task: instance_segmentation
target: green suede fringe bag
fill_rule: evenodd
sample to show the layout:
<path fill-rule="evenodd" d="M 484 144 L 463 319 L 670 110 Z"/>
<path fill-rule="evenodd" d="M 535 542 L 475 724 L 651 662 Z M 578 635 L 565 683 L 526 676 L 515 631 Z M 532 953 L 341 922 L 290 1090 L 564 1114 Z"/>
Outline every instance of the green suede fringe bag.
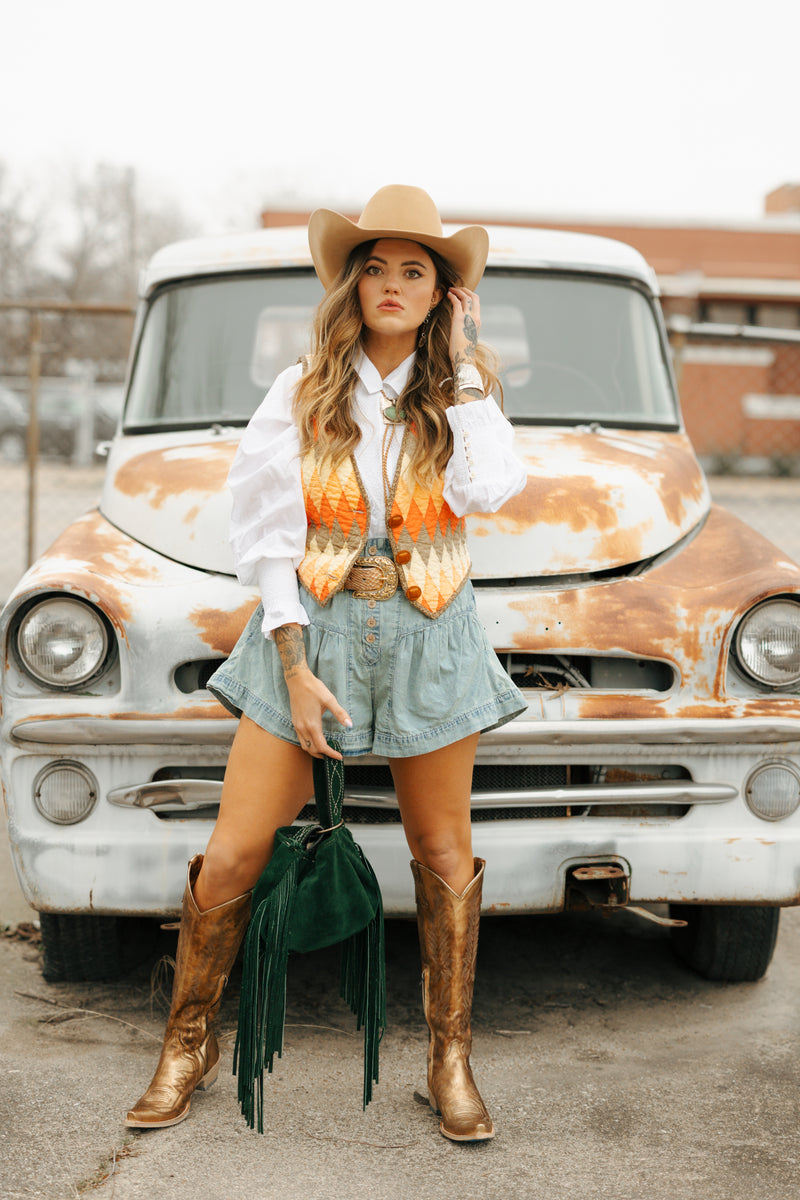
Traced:
<path fill-rule="evenodd" d="M 378 1047 L 386 1025 L 385 959 L 382 896 L 372 868 L 343 822 L 344 771 L 342 761 L 327 757 L 313 760 L 317 823 L 278 829 L 274 853 L 253 891 L 252 914 L 245 941 L 238 1023 L 233 1069 L 238 1078 L 238 1101 L 249 1126 L 263 1133 L 263 1097 L 264 1069 L 272 1073 L 274 1056 L 282 1057 L 285 1016 L 288 954 L 309 952 L 341 942 L 340 995 L 356 1016 L 358 1029 L 364 1028 L 363 1108 L 372 1100 L 372 1084 L 378 1082 Z M 329 745 L 339 751 L 339 744 L 330 738 Z"/>

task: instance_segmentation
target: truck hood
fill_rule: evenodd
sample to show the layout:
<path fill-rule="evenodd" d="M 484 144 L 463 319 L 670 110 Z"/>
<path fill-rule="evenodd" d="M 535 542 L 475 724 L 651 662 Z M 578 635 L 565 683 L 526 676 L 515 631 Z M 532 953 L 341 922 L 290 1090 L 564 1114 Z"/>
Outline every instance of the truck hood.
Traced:
<path fill-rule="evenodd" d="M 621 567 L 660 554 L 693 529 L 708 511 L 710 502 L 706 481 L 686 436 L 680 433 L 578 428 L 518 427 L 515 448 L 529 470 L 527 488 L 495 514 L 468 518 L 474 577 L 483 579 L 589 573 Z M 107 520 L 140 543 L 177 562 L 212 572 L 234 574 L 228 536 L 230 501 L 226 480 L 239 438 L 239 430 L 226 430 L 212 440 L 204 431 L 119 437 L 112 444 L 100 508 Z"/>
<path fill-rule="evenodd" d="M 226 480 L 242 431 L 230 429 L 210 440 L 208 430 L 118 437 L 112 442 L 100 507 L 106 519 L 140 543 L 178 562 L 212 572 L 235 574 L 228 538 L 231 505 Z"/>
<path fill-rule="evenodd" d="M 686 434 L 646 430 L 615 430 L 594 426 L 560 427 L 516 427 L 515 451 L 528 467 L 529 481 L 523 492 L 506 503 L 497 514 L 471 516 L 469 523 L 474 578 L 529 577 L 592 573 L 629 566 L 665 551 L 696 527 L 710 509 L 710 496 L 705 478 Z"/>

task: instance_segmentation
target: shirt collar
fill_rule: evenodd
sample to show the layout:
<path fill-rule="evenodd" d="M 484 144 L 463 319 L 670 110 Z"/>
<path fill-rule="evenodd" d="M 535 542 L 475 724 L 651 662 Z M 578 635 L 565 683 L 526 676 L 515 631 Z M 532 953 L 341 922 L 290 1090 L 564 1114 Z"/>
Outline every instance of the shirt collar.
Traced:
<path fill-rule="evenodd" d="M 382 381 L 379 371 L 366 355 L 362 349 L 358 349 L 354 358 L 354 366 L 361 382 L 368 393 L 372 395 L 378 394 L 382 391 L 389 395 L 394 400 L 401 395 L 408 381 L 415 359 L 414 351 L 402 362 Z"/>

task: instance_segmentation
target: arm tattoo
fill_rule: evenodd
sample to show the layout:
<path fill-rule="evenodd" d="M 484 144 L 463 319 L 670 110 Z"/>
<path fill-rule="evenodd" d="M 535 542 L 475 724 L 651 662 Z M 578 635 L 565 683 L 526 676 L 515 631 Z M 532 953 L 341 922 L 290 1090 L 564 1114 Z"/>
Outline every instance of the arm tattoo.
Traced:
<path fill-rule="evenodd" d="M 466 347 L 462 350 L 457 351 L 453 359 L 453 364 L 456 369 L 461 365 L 473 365 L 478 344 L 478 329 L 473 318 L 468 313 L 464 320 L 464 333 L 468 343 Z"/>
<path fill-rule="evenodd" d="M 468 313 L 464 321 L 464 332 L 467 338 L 469 344 L 466 350 L 466 354 L 468 358 L 474 357 L 478 342 L 478 330 L 474 320 Z"/>
<path fill-rule="evenodd" d="M 288 624 L 275 629 L 273 636 L 280 655 L 284 676 L 287 680 L 303 669 L 307 669 L 307 663 L 303 636 L 300 626 L 295 624 Z"/>
<path fill-rule="evenodd" d="M 475 357 L 478 345 L 478 329 L 472 316 L 467 312 L 464 319 L 463 330 L 468 344 L 464 349 L 456 352 L 453 358 L 454 376 L 457 377 L 459 367 L 464 366 L 475 367 Z M 454 402 L 459 405 L 475 399 L 483 399 L 483 392 L 471 387 L 459 388 L 456 384 Z"/>

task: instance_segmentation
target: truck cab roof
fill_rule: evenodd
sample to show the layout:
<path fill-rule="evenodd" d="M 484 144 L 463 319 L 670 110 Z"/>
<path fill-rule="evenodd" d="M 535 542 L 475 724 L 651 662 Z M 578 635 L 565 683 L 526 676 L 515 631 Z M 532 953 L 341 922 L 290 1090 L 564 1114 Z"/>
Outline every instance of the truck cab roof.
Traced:
<path fill-rule="evenodd" d="M 140 295 L 145 299 L 157 287 L 174 279 L 244 271 L 300 269 L 312 266 L 305 226 L 266 229 L 187 240 L 168 245 L 156 253 L 142 273 Z M 578 272 L 635 279 L 656 296 L 659 291 L 655 273 L 639 252 L 627 244 L 611 239 L 586 234 L 511 226 L 487 225 L 490 238 L 488 268 Z M 446 235 L 456 231 L 457 226 L 444 225 Z"/>

